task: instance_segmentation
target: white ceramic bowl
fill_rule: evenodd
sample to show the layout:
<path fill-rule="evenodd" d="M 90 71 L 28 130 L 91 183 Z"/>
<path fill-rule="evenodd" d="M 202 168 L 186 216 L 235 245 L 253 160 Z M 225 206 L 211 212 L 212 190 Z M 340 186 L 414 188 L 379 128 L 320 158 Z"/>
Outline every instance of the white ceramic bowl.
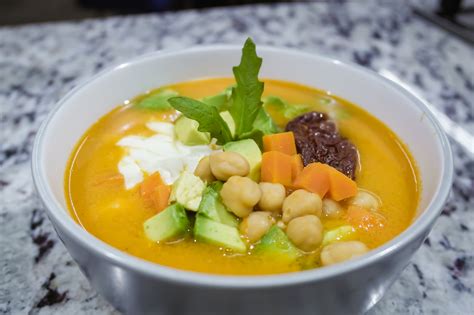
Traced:
<path fill-rule="evenodd" d="M 329 58 L 292 50 L 258 47 L 258 54 L 264 58 L 261 77 L 291 81 L 326 90 L 351 101 L 370 112 L 390 127 L 409 147 L 418 165 L 423 187 L 417 217 L 409 228 L 394 239 L 359 259 L 329 267 L 273 276 L 220 276 L 183 271 L 151 263 L 129 255 L 106 244 L 84 230 L 70 217 L 66 205 L 63 184 L 67 161 L 76 143 L 87 129 L 100 117 L 122 102 L 149 89 L 172 83 L 206 77 L 232 76 L 231 67 L 239 63 L 241 47 L 229 46 L 209 46 L 177 51 L 166 51 L 149 54 L 101 73 L 73 90 L 62 99 L 43 124 L 35 141 L 32 162 L 34 180 L 39 194 L 45 205 L 48 215 L 60 237 L 93 286 L 118 309 L 131 314 L 154 313 L 164 314 L 239 313 L 255 314 L 269 312 L 273 314 L 356 313 L 365 311 L 376 303 L 402 270 L 428 234 L 448 195 L 452 180 L 452 158 L 447 138 L 424 102 L 397 85 L 366 69 Z"/>

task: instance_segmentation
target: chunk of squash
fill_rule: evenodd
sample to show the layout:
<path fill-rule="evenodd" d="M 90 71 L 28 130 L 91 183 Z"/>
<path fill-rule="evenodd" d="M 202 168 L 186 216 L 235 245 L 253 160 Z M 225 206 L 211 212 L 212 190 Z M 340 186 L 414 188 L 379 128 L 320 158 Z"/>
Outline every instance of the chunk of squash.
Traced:
<path fill-rule="evenodd" d="M 330 186 L 329 179 L 329 166 L 318 162 L 316 163 L 311 163 L 306 166 L 297 177 L 293 183 L 293 185 L 297 188 L 305 189 L 311 192 L 318 194 L 322 199 L 328 191 Z"/>
<path fill-rule="evenodd" d="M 277 151 L 291 156 L 296 154 L 296 148 L 294 135 L 291 131 L 289 132 L 279 133 L 267 135 L 263 136 L 263 144 L 265 152 L 273 151 Z"/>
<path fill-rule="evenodd" d="M 261 179 L 262 182 L 279 183 L 287 187 L 292 185 L 292 169 L 291 164 L 292 156 L 282 153 L 278 151 L 269 151 L 262 154 Z"/>

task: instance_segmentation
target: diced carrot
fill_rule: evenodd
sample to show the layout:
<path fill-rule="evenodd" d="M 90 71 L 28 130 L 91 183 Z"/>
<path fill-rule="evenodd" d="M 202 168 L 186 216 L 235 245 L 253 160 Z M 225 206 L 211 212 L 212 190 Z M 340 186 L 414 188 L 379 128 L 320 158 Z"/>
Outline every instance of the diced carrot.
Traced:
<path fill-rule="evenodd" d="M 302 188 L 317 194 L 322 198 L 328 193 L 330 198 L 339 201 L 356 195 L 357 191 L 357 184 L 351 179 L 329 165 L 317 162 L 309 164 L 305 167 L 293 181 L 293 186 L 296 188 Z"/>
<path fill-rule="evenodd" d="M 157 187 L 164 184 L 158 171 L 149 176 L 141 183 L 140 188 L 140 193 L 141 197 L 146 198 L 150 198 L 154 192 Z"/>
<path fill-rule="evenodd" d="M 292 158 L 291 162 L 292 172 L 292 181 L 294 181 L 302 171 L 304 167 L 303 164 L 303 162 L 301 156 L 302 155 L 296 154 L 291 157 Z"/>
<path fill-rule="evenodd" d="M 290 186 L 292 183 L 292 171 L 291 162 L 292 158 L 288 155 L 277 151 L 270 151 L 268 152 L 264 152 L 262 156 L 261 175 L 261 181 L 264 182 L 279 183 L 285 186 Z"/>
<path fill-rule="evenodd" d="M 324 164 L 320 163 L 312 163 L 305 166 L 294 182 L 294 186 L 298 188 L 302 188 L 317 194 L 322 198 L 325 196 L 329 189 L 329 173 L 328 166 Z"/>
<path fill-rule="evenodd" d="M 329 181 L 330 185 L 329 190 L 329 197 L 334 200 L 338 201 L 357 195 L 357 186 L 356 182 L 334 168 L 329 166 L 328 165 L 329 173 Z"/>
<path fill-rule="evenodd" d="M 263 144 L 265 152 L 273 151 L 277 151 L 281 152 L 291 156 L 296 154 L 296 148 L 294 135 L 291 131 L 289 132 L 279 133 L 268 135 L 263 136 Z"/>
<path fill-rule="evenodd" d="M 380 214 L 366 209 L 362 207 L 356 206 L 349 206 L 349 207 L 346 213 L 346 218 L 349 223 L 354 227 L 368 231 L 375 228 L 380 228 L 384 226 L 387 220 Z"/>
<path fill-rule="evenodd" d="M 169 185 L 161 185 L 156 187 L 151 197 L 154 205 L 157 212 L 161 212 L 163 210 L 168 206 L 170 194 L 171 192 L 171 186 Z"/>

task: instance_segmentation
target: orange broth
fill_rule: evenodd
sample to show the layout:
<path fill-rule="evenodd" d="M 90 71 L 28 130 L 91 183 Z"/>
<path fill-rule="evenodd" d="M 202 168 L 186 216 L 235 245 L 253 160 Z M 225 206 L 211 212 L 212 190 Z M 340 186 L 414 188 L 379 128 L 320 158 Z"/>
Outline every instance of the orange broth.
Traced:
<path fill-rule="evenodd" d="M 134 107 L 132 102 L 128 105 L 120 105 L 97 121 L 85 134 L 72 153 L 65 176 L 65 192 L 71 214 L 77 223 L 99 239 L 123 251 L 146 260 L 175 268 L 216 274 L 249 275 L 291 272 L 320 266 L 319 252 L 309 254 L 294 262 L 271 260 L 253 254 L 236 254 L 211 245 L 196 242 L 190 237 L 175 243 L 155 243 L 146 238 L 143 229 L 143 222 L 155 214 L 155 210 L 140 197 L 137 186 L 130 190 L 126 190 L 116 166 L 123 155 L 123 149 L 115 144 L 126 135 L 150 135 L 154 133 L 144 126 L 148 121 L 172 121 L 177 117 L 174 112 L 155 112 Z M 387 219 L 384 228 L 371 231 L 359 230 L 353 238 L 363 242 L 370 248 L 376 248 L 398 235 L 410 224 L 417 208 L 420 186 L 414 162 L 408 150 L 390 129 L 367 112 L 347 101 L 323 91 L 292 83 L 274 80 L 265 80 L 264 97 L 271 95 L 280 97 L 290 103 L 311 105 L 312 109 L 329 113 L 336 122 L 341 134 L 355 144 L 360 154 L 360 164 L 355 178 L 358 186 L 377 194 L 383 203 L 379 211 Z M 168 86 L 182 95 L 197 98 L 217 94 L 233 83 L 233 79 L 218 78 L 185 82 Z M 325 229 L 347 224 L 346 220 L 333 220 L 321 218 Z M 277 124 L 283 127 L 288 121 L 284 118 L 270 112 Z M 134 102 L 143 97 L 139 95 Z"/>

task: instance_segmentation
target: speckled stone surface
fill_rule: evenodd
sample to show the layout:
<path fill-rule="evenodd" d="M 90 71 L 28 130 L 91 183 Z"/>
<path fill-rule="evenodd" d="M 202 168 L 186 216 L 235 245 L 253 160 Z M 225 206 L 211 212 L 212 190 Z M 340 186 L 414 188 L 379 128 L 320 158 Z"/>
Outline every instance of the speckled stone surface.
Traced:
<path fill-rule="evenodd" d="M 246 7 L 114 18 L 68 23 L 34 25 L 0 29 L 0 314 L 110 314 L 116 311 L 92 289 L 57 237 L 34 192 L 29 163 L 33 139 L 40 124 L 56 102 L 78 83 L 106 67 L 112 66 L 144 53 L 164 48 L 179 48 L 208 43 L 242 43 L 247 36 L 252 36 L 256 43 L 292 47 L 306 51 L 324 54 L 363 65 L 402 82 L 428 100 L 450 136 L 455 162 L 455 178 L 452 194 L 431 234 L 409 265 L 380 302 L 368 313 L 376 314 L 473 314 L 474 303 L 474 48 L 419 18 L 398 2 L 353 2 L 342 4 L 296 4 Z"/>

